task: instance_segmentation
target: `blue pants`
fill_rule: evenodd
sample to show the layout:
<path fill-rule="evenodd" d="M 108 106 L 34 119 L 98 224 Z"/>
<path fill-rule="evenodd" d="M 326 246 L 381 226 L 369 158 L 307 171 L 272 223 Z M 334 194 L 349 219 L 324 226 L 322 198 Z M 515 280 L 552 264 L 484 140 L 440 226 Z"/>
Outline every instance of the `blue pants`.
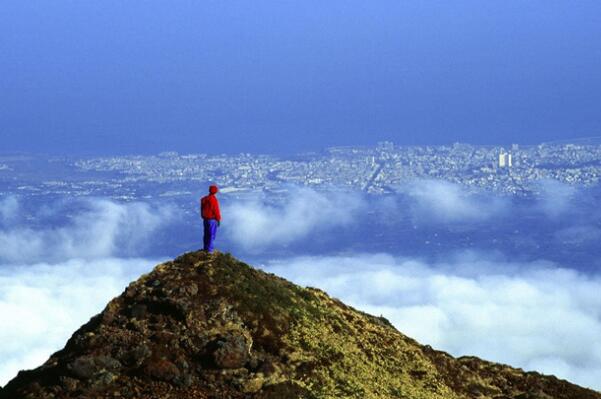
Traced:
<path fill-rule="evenodd" d="M 204 231 L 204 235 L 203 239 L 204 245 L 203 249 L 208 252 L 212 252 L 214 246 L 214 242 L 218 225 L 217 224 L 217 220 L 213 219 L 203 219 Z"/>

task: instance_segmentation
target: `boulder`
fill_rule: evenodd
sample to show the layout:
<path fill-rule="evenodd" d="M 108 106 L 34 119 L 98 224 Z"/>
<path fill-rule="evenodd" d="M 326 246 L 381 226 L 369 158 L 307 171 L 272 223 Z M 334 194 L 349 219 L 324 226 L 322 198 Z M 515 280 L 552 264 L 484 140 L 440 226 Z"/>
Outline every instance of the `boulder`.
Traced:
<path fill-rule="evenodd" d="M 216 341 L 216 348 L 213 354 L 213 359 L 216 366 L 223 369 L 234 369 L 243 367 L 250 359 L 250 350 L 252 343 L 250 339 L 242 333 L 236 332 L 229 332 Z"/>

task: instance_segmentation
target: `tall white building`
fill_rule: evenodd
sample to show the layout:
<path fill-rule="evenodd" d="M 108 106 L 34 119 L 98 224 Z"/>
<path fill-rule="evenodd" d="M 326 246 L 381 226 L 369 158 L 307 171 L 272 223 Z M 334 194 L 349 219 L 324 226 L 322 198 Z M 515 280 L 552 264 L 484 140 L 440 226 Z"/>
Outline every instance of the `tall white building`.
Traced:
<path fill-rule="evenodd" d="M 498 167 L 502 168 L 507 167 L 512 167 L 512 157 L 511 153 L 507 153 L 503 151 L 501 151 L 499 155 Z"/>

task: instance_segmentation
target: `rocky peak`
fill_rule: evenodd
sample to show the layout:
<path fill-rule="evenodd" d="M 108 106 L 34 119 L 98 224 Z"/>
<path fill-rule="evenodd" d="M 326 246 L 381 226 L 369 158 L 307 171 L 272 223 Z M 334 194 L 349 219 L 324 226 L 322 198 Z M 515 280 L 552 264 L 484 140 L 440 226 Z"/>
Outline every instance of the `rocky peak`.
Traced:
<path fill-rule="evenodd" d="M 64 348 L 35 370 L 20 372 L 0 393 L 1 398 L 351 398 L 446 398 L 542 399 L 554 398 L 601 399 L 601 394 L 558 379 L 468 357 L 456 359 L 447 354 L 419 344 L 399 332 L 387 321 L 358 311 L 316 289 L 300 287 L 275 276 L 250 267 L 228 255 L 193 252 L 159 265 L 150 273 L 131 283 L 122 295 L 112 300 L 103 311 L 74 333 Z"/>

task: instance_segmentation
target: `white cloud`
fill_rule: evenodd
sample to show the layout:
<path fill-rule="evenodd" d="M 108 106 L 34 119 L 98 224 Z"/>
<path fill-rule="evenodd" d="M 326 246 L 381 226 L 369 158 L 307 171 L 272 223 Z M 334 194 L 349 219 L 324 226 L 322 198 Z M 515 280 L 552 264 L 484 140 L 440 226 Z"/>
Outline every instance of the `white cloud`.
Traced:
<path fill-rule="evenodd" d="M 36 229 L 14 223 L 5 223 L 0 230 L 0 314 L 2 318 L 0 325 L 0 385 L 4 385 L 21 369 L 38 367 L 55 351 L 63 347 L 70 335 L 92 316 L 100 311 L 112 297 L 120 293 L 129 282 L 156 265 L 159 261 L 134 258 L 127 259 L 114 257 L 134 254 L 148 242 L 154 232 L 174 219 L 174 209 L 168 206 L 158 207 L 143 203 L 121 204 L 101 199 L 91 199 L 75 204 L 82 210 L 72 213 L 70 222 L 59 228 L 48 227 Z M 20 220 L 18 201 L 9 199 L 2 202 L 2 218 L 16 221 Z M 42 218 L 51 218 L 64 211 L 50 205 L 39 211 Z"/>
<path fill-rule="evenodd" d="M 472 252 L 464 256 L 456 255 L 447 262 L 430 263 L 420 260 L 368 254 L 349 257 L 302 257 L 268 262 L 265 267 L 269 271 L 283 276 L 303 285 L 316 286 L 362 310 L 387 317 L 399 330 L 421 342 L 457 355 L 476 355 L 490 360 L 557 375 L 582 385 L 601 389 L 601 351 L 598 347 L 598 338 L 601 333 L 601 276 L 589 276 L 545 262 L 516 263 Z"/>
<path fill-rule="evenodd" d="M 316 232 L 320 233 L 334 227 L 343 226 L 351 222 L 356 214 L 364 205 L 364 201 L 360 195 L 347 192 L 319 192 L 304 188 L 292 188 L 283 200 L 276 205 L 268 202 L 269 198 L 256 198 L 242 202 L 233 203 L 224 208 L 223 214 L 227 215 L 224 224 L 227 228 L 227 232 L 236 244 L 249 251 L 258 250 L 274 245 L 285 245 L 305 237 Z"/>
<path fill-rule="evenodd" d="M 596 245 L 601 239 L 601 229 L 591 225 L 576 225 L 557 231 L 555 234 L 555 238 L 560 244 L 577 245 Z"/>
<path fill-rule="evenodd" d="M 154 260 L 105 258 L 93 260 L 73 259 L 62 263 L 52 264 L 43 263 L 32 265 L 4 265 L 0 270 L 0 312 L 2 319 L 0 330 L 0 386 L 16 376 L 19 370 L 37 367 L 47 360 L 52 353 L 62 348 L 72 333 L 102 309 L 111 298 L 121 293 L 129 282 L 160 262 Z"/>
<path fill-rule="evenodd" d="M 454 183 L 438 180 L 415 180 L 398 192 L 408 195 L 411 200 L 411 206 L 414 217 L 421 220 L 449 222 L 473 222 L 484 221 L 504 213 L 508 206 L 508 201 L 490 194 L 467 193 L 464 187 Z"/>
<path fill-rule="evenodd" d="M 569 212 L 574 209 L 572 200 L 577 196 L 578 192 L 577 188 L 555 180 L 541 180 L 538 184 L 539 193 L 538 200 L 538 209 L 550 218 L 557 218 Z"/>
<path fill-rule="evenodd" d="M 13 222 L 16 218 L 19 212 L 19 204 L 17 198 L 13 196 L 10 196 L 0 199 L 0 225 L 9 223 Z"/>
<path fill-rule="evenodd" d="M 59 261 L 72 258 L 96 258 L 116 255 L 131 255 L 136 250 L 147 244 L 147 240 L 152 233 L 174 219 L 174 209 L 168 206 L 156 207 L 140 202 L 122 204 L 102 199 L 91 199 L 81 203 L 85 208 L 74 215 L 69 224 L 61 227 L 49 227 L 38 229 L 25 226 L 11 226 L 0 230 L 0 262 L 22 262 L 27 258 L 27 262 L 50 261 Z"/>
<path fill-rule="evenodd" d="M 597 344 L 601 331 L 601 278 L 563 269 L 547 261 L 513 262 L 499 253 L 471 251 L 448 255 L 444 262 L 370 254 L 334 257 L 302 257 L 269 262 L 266 268 L 303 285 L 317 286 L 365 311 L 386 316 L 403 332 L 421 341 L 457 355 L 474 354 L 487 359 L 554 374 L 586 386 L 601 388 L 601 352 Z M 72 332 L 99 310 L 131 280 L 157 261 L 118 259 L 124 256 L 136 256 L 138 250 L 151 241 L 152 233 L 174 220 L 174 209 L 139 203 L 120 204 L 104 200 L 88 200 L 68 223 L 57 228 L 36 228 L 17 224 L 21 220 L 19 203 L 13 198 L 0 201 L 0 313 L 3 319 L 0 325 L 0 385 L 13 377 L 20 368 L 38 366 L 54 351 L 62 347 Z M 398 196 L 374 199 L 357 193 L 315 191 L 307 189 L 291 189 L 283 199 L 257 198 L 224 206 L 224 231 L 237 245 L 251 252 L 290 244 L 314 234 L 335 234 L 334 229 L 349 225 L 359 218 L 372 217 L 395 223 L 406 218 L 433 223 L 463 223 L 468 227 L 507 215 L 514 204 L 485 194 L 467 194 L 455 184 L 435 181 L 420 181 L 411 185 Z M 569 188 L 552 186 L 547 192 L 548 198 L 539 202 L 536 209 L 518 208 L 523 212 L 541 211 L 552 217 L 568 214 L 573 193 Z M 555 239 L 575 243 L 600 234 L 594 219 L 582 224 L 573 221 L 555 234 Z M 38 211 L 38 216 L 50 218 L 65 211 L 49 205 Z"/>

